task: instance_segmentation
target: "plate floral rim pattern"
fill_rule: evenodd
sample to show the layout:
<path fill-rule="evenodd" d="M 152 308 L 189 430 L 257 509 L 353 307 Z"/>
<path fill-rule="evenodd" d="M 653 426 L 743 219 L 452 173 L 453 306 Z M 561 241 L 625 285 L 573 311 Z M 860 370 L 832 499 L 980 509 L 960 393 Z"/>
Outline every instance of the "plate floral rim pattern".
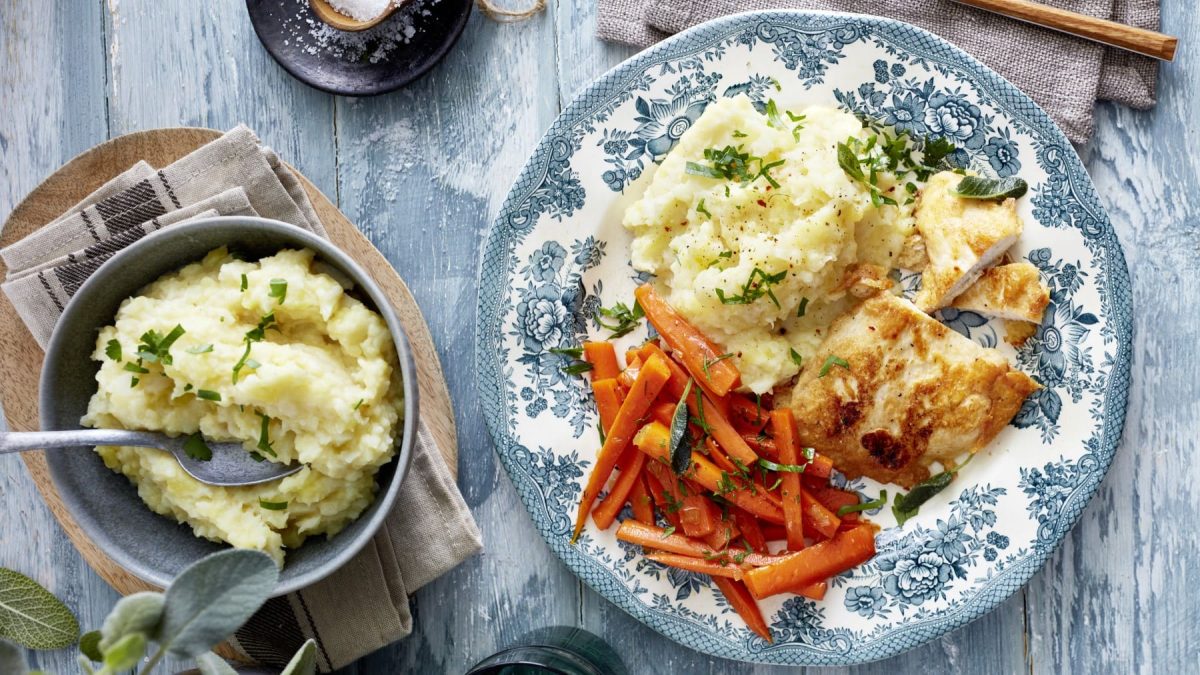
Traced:
<path fill-rule="evenodd" d="M 839 13 L 781 10 L 734 15 L 697 26 L 631 58 L 592 83 L 558 116 L 522 170 L 485 239 L 480 264 L 475 356 L 485 417 L 500 458 L 540 533 L 557 556 L 592 588 L 647 625 L 684 645 L 718 657 L 786 665 L 848 665 L 886 658 L 930 641 L 987 613 L 1027 582 L 1063 540 L 1105 476 L 1122 434 L 1129 385 L 1132 335 L 1130 282 L 1121 247 L 1078 157 L 1062 133 L 1035 103 L 977 60 L 927 31 L 891 19 Z M 588 461 L 576 450 L 552 450 L 521 426 L 547 416 L 577 440 L 588 426 L 584 389 L 563 380 L 558 357 L 542 357 L 548 347 L 565 346 L 586 333 L 608 277 L 597 274 L 609 243 L 589 235 L 571 239 L 567 226 L 597 191 L 610 201 L 664 154 L 717 95 L 745 94 L 760 105 L 777 81 L 753 75 L 738 83 L 721 82 L 722 59 L 739 49 L 763 49 L 803 87 L 831 87 L 824 79 L 852 50 L 868 44 L 877 56 L 850 87 L 831 92 L 840 108 L 919 134 L 945 135 L 961 147 L 959 161 L 1005 176 L 1033 169 L 1030 216 L 1054 235 L 1067 233 L 1081 241 L 1067 256 L 1046 245 L 1023 252 L 1051 287 L 1052 304 L 1029 349 L 1018 350 L 1014 360 L 1047 386 L 1028 400 L 1012 424 L 1050 448 L 1043 465 L 1023 465 L 1010 484 L 977 483 L 964 488 L 923 525 L 880 534 L 880 554 L 863 568 L 833 580 L 839 612 L 861 623 L 861 630 L 832 625 L 823 607 L 802 598 L 788 599 L 767 618 L 777 639 L 769 645 L 732 620 L 719 595 L 706 605 L 696 600 L 702 581 L 636 561 L 633 549 L 584 535 L 575 547 L 564 536 Z M 995 326 L 971 312 L 945 311 L 940 320 L 987 347 L 1001 342 Z M 1011 513 L 1017 502 L 1029 520 L 1026 542 L 997 525 L 998 513 Z M 596 155 L 585 177 L 571 159 L 587 152 Z M 674 599 L 646 588 L 665 575 Z M 1086 415 L 1092 422 L 1086 433 L 1062 430 Z"/>

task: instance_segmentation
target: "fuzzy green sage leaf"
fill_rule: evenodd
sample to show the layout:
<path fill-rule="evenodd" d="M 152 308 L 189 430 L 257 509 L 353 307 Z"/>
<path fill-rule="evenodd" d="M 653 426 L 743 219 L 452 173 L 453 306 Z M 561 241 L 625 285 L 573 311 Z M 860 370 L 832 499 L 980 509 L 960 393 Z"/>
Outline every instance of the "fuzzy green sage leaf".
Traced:
<path fill-rule="evenodd" d="M 70 609 L 34 580 L 16 571 L 0 568 L 0 637 L 32 649 L 60 649 L 74 644 L 80 636 L 80 629 L 77 621 Z"/>
<path fill-rule="evenodd" d="M 145 654 L 148 640 L 143 633 L 129 633 L 119 640 L 104 652 L 103 662 L 105 667 L 104 672 L 118 672 L 132 669 L 137 665 Z"/>
<path fill-rule="evenodd" d="M 689 380 L 673 414 L 670 432 L 670 453 L 672 470 L 679 476 L 688 470 L 691 459 L 691 444 L 688 435 L 688 413 L 687 400 L 692 387 L 692 380 Z"/>
<path fill-rule="evenodd" d="M 964 176 L 954 190 L 955 194 L 962 198 L 999 201 L 1009 198 L 1019 198 L 1028 192 L 1028 185 L 1026 181 L 1018 177 L 994 178 L 975 176 Z"/>
<path fill-rule="evenodd" d="M 201 675 L 237 675 L 237 671 L 232 668 L 226 661 L 216 654 L 210 651 L 199 656 L 196 660 L 197 669 Z"/>
<path fill-rule="evenodd" d="M 180 574 L 166 591 L 164 612 L 157 639 L 163 649 L 174 655 L 186 658 L 195 658 L 207 652 L 242 625 L 261 607 L 278 582 L 278 568 L 270 557 L 260 552 L 242 549 L 230 549 L 210 555 L 188 567 Z"/>
<path fill-rule="evenodd" d="M 308 639 L 301 647 L 281 672 L 280 675 L 315 675 L 316 671 L 316 642 L 312 639 Z"/>
<path fill-rule="evenodd" d="M 95 630 L 84 634 L 80 639 L 79 646 L 81 654 L 85 656 L 91 661 L 98 662 L 103 660 L 103 655 L 100 647 L 100 643 L 102 635 L 100 630 Z"/>
<path fill-rule="evenodd" d="M 163 616 L 164 598 L 163 593 L 146 591 L 133 594 L 119 600 L 107 616 L 100 631 L 99 651 L 105 655 L 120 640 L 131 634 L 153 635 Z"/>

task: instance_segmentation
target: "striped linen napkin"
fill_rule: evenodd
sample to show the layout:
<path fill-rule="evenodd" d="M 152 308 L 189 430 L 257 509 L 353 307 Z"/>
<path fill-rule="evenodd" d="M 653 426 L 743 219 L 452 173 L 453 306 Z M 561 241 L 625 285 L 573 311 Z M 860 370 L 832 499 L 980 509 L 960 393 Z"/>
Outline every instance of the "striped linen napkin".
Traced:
<path fill-rule="evenodd" d="M 971 54 L 1009 80 L 1043 107 L 1073 143 L 1086 143 L 1094 131 L 1093 108 L 1097 100 L 1114 101 L 1140 110 L 1155 106 L 1158 66 L 1155 60 L 945 0 L 599 0 L 597 35 L 601 38 L 643 48 L 690 27 L 718 17 L 751 10 L 796 9 L 836 11 L 875 15 L 904 21 L 933 32 Z M 1160 19 L 1160 0 L 1043 0 L 1046 4 L 1157 31 Z"/>
<path fill-rule="evenodd" d="M 322 236 L 327 236 L 298 178 L 248 128 L 241 126 L 166 167 L 155 169 L 143 161 L 134 165 L 51 223 L 0 252 L 9 273 L 1 287 L 39 344 L 44 348 L 64 307 L 83 282 L 106 260 L 126 246 L 156 230 L 199 217 L 243 215 L 270 218 L 294 224 Z M 379 532 L 355 558 L 327 578 L 301 591 L 270 600 L 230 641 L 245 657 L 266 665 L 283 667 L 304 641 L 312 637 L 318 643 L 318 667 L 323 673 L 336 669 L 411 633 L 413 622 L 407 596 L 482 549 L 481 535 L 428 428 L 420 420 L 412 463 L 392 511 Z"/>

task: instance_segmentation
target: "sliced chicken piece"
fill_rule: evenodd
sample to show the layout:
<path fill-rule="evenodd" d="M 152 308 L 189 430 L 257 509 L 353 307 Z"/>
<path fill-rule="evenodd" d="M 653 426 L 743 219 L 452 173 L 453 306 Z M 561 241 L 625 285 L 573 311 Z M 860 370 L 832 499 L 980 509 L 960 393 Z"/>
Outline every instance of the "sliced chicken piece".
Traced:
<path fill-rule="evenodd" d="M 1040 387 L 1030 377 L 1013 368 L 997 350 L 981 347 L 932 318 L 910 302 L 885 292 L 866 300 L 833 323 L 826 338 L 800 374 L 788 404 L 795 412 L 801 441 L 830 456 L 837 468 L 851 478 L 862 476 L 908 488 L 929 476 L 933 461 L 948 467 L 965 452 L 974 453 L 985 447 L 1016 415 L 1024 398 Z"/>
<path fill-rule="evenodd" d="M 964 309 L 999 318 L 1040 323 L 1044 312 L 1049 303 L 1049 288 L 1041 279 L 1037 268 L 1030 263 L 1022 262 L 994 267 L 985 271 L 975 283 L 955 298 L 952 304 L 954 308 Z"/>
<path fill-rule="evenodd" d="M 924 241 L 929 262 L 923 273 L 921 289 L 913 301 L 924 311 L 930 312 L 950 304 L 953 299 L 974 283 L 985 269 L 993 265 L 1016 241 L 1022 230 L 1022 223 L 1017 214 L 1015 199 L 1007 199 L 1001 202 L 960 198 L 953 193 L 962 176 L 952 172 L 942 172 L 930 177 L 919 198 L 915 214 L 917 227 Z"/>
<path fill-rule="evenodd" d="M 831 297 L 838 298 L 847 292 L 857 298 L 866 298 L 882 290 L 892 289 L 894 283 L 888 276 L 888 270 L 881 266 L 869 263 L 856 263 L 847 267 L 843 275 L 842 282 Z"/>

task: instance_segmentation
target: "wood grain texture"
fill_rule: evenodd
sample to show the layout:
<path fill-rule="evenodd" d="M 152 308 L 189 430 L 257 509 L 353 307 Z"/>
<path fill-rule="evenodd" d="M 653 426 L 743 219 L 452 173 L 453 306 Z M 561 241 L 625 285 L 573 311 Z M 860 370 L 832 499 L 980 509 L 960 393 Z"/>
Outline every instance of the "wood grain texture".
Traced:
<path fill-rule="evenodd" d="M 560 0 L 530 23 L 500 26 L 476 15 L 454 52 L 425 78 L 402 91 L 376 99 L 336 99 L 294 83 L 257 46 L 239 0 L 186 3 L 58 0 L 52 21 L 39 21 L 8 0 L 0 3 L 5 52 L 12 66 L 0 73 L 0 120 L 1 217 L 46 174 L 78 151 L 104 139 L 106 104 L 114 132 L 184 123 L 225 128 L 244 120 L 330 195 L 407 280 L 430 323 L 457 411 L 464 493 L 484 533 L 486 551 L 414 596 L 415 634 L 360 661 L 344 673 L 456 673 L 532 628 L 558 623 L 584 625 L 617 646 L 635 673 L 783 673 L 783 669 L 747 666 L 694 654 L 641 625 L 580 583 L 546 550 L 498 463 L 480 416 L 472 364 L 476 264 L 481 238 L 515 174 L 559 109 L 586 84 L 630 52 L 594 39 L 595 0 Z M 1177 61 L 1164 67 L 1158 109 L 1141 114 L 1106 104 L 1099 109 L 1097 137 L 1083 154 L 1126 249 L 1135 285 L 1136 320 L 1134 384 L 1126 437 L 1109 477 L 1066 543 L 1028 587 L 983 619 L 909 654 L 852 670 L 865 673 L 1190 672 L 1198 661 L 1200 598 L 1188 582 L 1200 577 L 1200 548 L 1192 524 L 1200 520 L 1195 434 L 1200 423 L 1200 367 L 1195 360 L 1199 291 L 1189 279 L 1200 265 L 1196 235 L 1200 168 L 1190 149 L 1196 142 L 1200 24 L 1185 0 L 1164 0 L 1163 31 L 1183 38 Z M 0 563 L 32 574 L 69 602 L 85 625 L 97 625 L 115 596 L 68 544 L 18 463 L 0 459 Z M 37 666 L 65 674 L 74 668 L 71 653 L 36 654 Z"/>

